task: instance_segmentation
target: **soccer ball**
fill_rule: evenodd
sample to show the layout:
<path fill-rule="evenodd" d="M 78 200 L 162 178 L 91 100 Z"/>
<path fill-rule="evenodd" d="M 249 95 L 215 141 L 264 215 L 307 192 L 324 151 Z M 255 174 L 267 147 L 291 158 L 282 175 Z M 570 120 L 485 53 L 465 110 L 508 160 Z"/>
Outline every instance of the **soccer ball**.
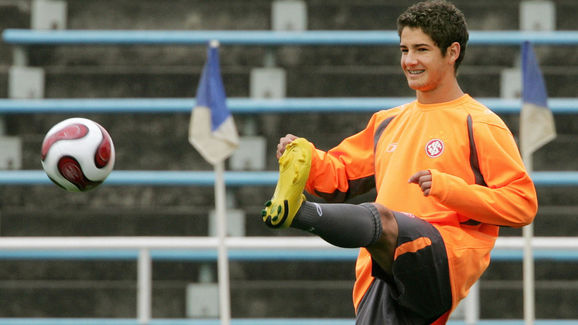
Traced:
<path fill-rule="evenodd" d="M 47 175 L 55 184 L 68 191 L 75 192 L 82 192 L 90 190 L 98 186 L 105 180 L 112 170 L 115 162 L 115 152 L 112 140 L 107 131 L 99 124 L 91 120 L 83 118 L 70 118 L 56 124 L 46 134 L 42 144 L 41 155 L 42 166 Z"/>

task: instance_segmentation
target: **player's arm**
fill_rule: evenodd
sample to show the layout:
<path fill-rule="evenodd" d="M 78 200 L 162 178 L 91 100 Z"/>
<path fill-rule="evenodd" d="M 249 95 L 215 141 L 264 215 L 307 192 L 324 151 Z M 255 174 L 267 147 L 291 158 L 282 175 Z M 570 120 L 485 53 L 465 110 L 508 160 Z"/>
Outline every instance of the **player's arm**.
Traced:
<path fill-rule="evenodd" d="M 364 130 L 343 140 L 340 144 L 327 152 L 313 147 L 312 164 L 309 178 L 305 189 L 310 193 L 321 197 L 330 202 L 343 202 L 357 195 L 365 193 L 370 190 L 375 188 L 374 167 L 374 150 L 375 114 Z"/>
<path fill-rule="evenodd" d="M 430 170 L 431 176 L 431 182 L 429 186 L 429 196 L 435 198 L 448 207 L 469 218 L 484 223 L 505 226 L 519 227 L 531 223 L 537 211 L 537 197 L 534 185 L 524 166 L 514 139 L 509 130 L 493 126 L 482 125 L 477 128 L 479 133 L 474 137 L 479 140 L 477 148 L 480 159 L 480 169 L 487 186 L 472 184 L 468 184 L 461 178 L 434 170 Z"/>

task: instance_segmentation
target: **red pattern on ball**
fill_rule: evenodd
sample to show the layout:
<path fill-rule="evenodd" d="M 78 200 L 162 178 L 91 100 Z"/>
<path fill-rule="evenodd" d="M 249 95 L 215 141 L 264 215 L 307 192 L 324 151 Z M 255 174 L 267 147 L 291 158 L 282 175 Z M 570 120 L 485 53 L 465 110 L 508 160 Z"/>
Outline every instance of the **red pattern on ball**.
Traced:
<path fill-rule="evenodd" d="M 109 162 L 111 158 L 111 154 L 112 150 L 111 145 L 112 141 L 110 136 L 104 128 L 99 125 L 102 135 L 102 140 L 97 149 L 95 155 L 94 161 L 97 168 L 104 168 Z"/>
<path fill-rule="evenodd" d="M 89 180 L 84 174 L 77 160 L 69 156 L 63 156 L 58 162 L 57 168 L 61 175 L 67 180 L 75 185 L 79 190 L 84 191 L 95 187 L 102 183 Z"/>
<path fill-rule="evenodd" d="M 64 140 L 80 139 L 88 134 L 88 127 L 82 124 L 77 123 L 69 125 L 53 134 L 45 139 L 42 145 L 41 155 L 41 159 L 44 160 L 49 150 L 53 144 L 59 141 Z"/>

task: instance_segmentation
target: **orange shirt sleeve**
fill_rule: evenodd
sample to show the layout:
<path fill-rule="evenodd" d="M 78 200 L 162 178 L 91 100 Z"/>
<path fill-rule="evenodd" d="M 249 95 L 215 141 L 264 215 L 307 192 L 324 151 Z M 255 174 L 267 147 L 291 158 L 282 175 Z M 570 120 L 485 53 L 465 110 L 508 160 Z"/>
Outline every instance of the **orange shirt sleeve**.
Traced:
<path fill-rule="evenodd" d="M 482 122 L 474 124 L 474 137 L 481 171 L 487 186 L 477 185 L 469 185 L 461 178 L 432 169 L 432 186 L 430 195 L 449 208 L 476 221 L 493 225 L 519 227 L 531 223 L 537 211 L 537 197 L 534 185 L 525 168 L 511 132 L 504 126 L 492 123 Z"/>
<path fill-rule="evenodd" d="M 358 133 L 345 139 L 338 145 L 327 152 L 315 148 L 312 157 L 312 165 L 309 178 L 305 189 L 310 193 L 322 197 L 328 201 L 333 202 L 343 202 L 356 195 L 364 193 L 375 188 L 374 165 L 374 131 L 376 118 L 374 114 L 365 129 Z"/>

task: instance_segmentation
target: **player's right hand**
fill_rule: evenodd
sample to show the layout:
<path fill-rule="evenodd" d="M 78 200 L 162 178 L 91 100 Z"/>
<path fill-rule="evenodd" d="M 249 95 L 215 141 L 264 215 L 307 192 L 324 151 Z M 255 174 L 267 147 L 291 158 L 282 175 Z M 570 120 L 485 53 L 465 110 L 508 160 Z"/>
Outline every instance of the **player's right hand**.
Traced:
<path fill-rule="evenodd" d="M 276 158 L 279 159 L 285 151 L 286 146 L 298 138 L 297 136 L 290 134 L 288 134 L 281 138 L 280 139 L 278 145 L 277 144 Z"/>
<path fill-rule="evenodd" d="M 421 170 L 412 175 L 408 181 L 408 183 L 412 183 L 417 184 L 419 185 L 424 195 L 425 196 L 429 196 L 430 192 L 431 192 L 432 182 L 432 176 L 430 171 L 428 170 Z"/>

